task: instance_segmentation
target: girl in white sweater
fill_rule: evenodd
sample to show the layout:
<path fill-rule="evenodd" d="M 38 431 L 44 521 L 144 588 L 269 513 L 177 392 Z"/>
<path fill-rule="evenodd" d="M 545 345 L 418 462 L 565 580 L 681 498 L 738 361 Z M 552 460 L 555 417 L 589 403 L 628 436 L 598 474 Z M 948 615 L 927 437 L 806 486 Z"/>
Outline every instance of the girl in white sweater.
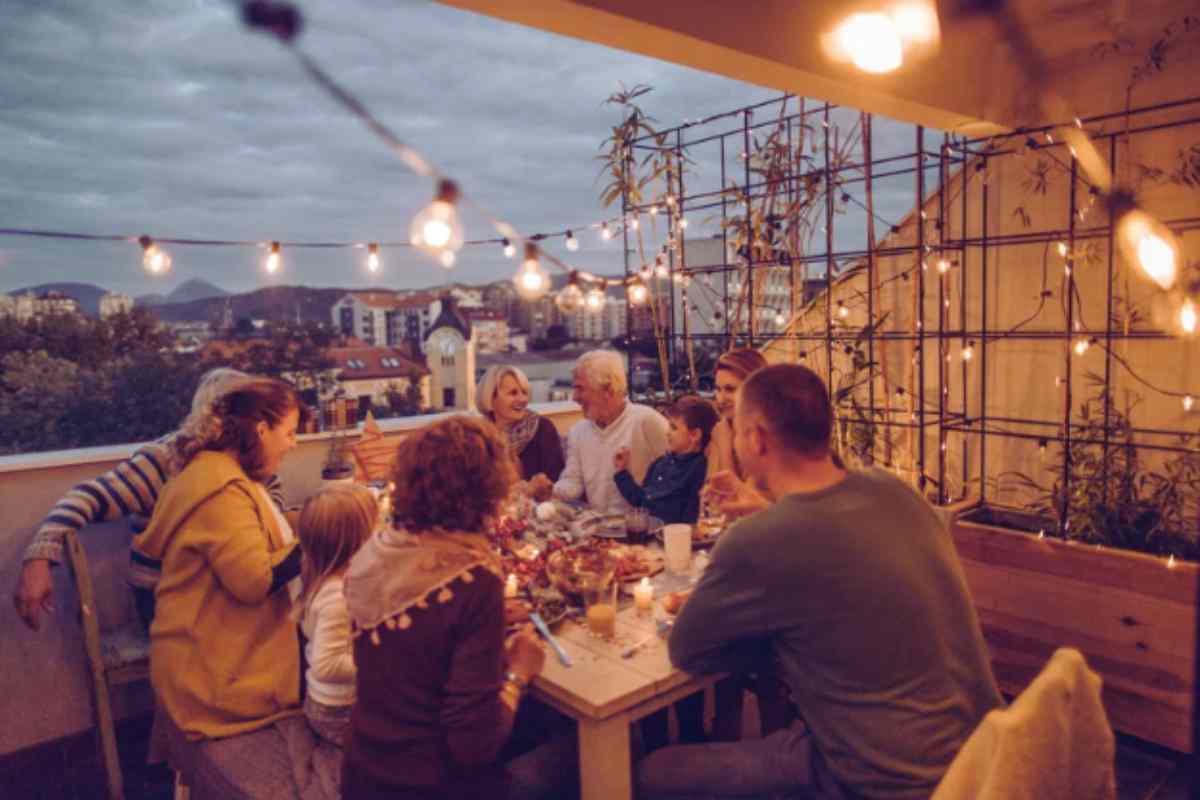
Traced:
<path fill-rule="evenodd" d="M 350 622 L 343 591 L 343 575 L 352 557 L 372 533 L 377 517 L 377 503 L 368 488 L 355 485 L 338 485 L 321 491 L 306 502 L 299 518 L 298 535 L 303 552 L 301 575 L 303 587 L 297 607 L 302 632 L 307 641 L 305 646 L 307 695 L 304 710 L 310 725 L 319 736 L 338 746 L 343 745 L 356 695 L 356 678 Z"/>

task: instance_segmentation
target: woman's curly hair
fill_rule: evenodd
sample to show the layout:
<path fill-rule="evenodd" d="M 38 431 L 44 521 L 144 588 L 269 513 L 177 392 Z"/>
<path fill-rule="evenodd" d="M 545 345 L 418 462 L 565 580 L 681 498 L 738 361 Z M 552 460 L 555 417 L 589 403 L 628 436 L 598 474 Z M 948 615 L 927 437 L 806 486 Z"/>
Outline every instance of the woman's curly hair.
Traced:
<path fill-rule="evenodd" d="M 218 398 L 207 411 L 189 416 L 176 437 L 174 448 L 184 465 L 201 450 L 232 451 L 247 475 L 256 480 L 264 480 L 270 476 L 263 473 L 264 460 L 261 441 L 257 432 L 257 422 L 264 422 L 270 427 L 275 427 L 293 410 L 299 410 L 301 425 L 305 421 L 307 410 L 292 387 L 283 381 L 266 378 L 252 378 Z"/>
<path fill-rule="evenodd" d="M 488 518 L 494 516 L 500 503 L 507 495 L 519 476 L 505 440 L 491 423 L 479 417 L 456 415 L 437 422 L 409 437 L 400 447 L 394 469 L 394 519 L 397 525 L 416 532 L 437 528 L 481 533 Z"/>

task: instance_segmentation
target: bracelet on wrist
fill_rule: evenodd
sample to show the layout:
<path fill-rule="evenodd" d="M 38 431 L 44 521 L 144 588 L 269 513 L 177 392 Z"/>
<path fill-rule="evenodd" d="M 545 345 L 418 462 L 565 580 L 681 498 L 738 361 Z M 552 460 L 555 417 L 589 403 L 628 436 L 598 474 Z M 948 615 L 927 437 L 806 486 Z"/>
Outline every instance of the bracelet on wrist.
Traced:
<path fill-rule="evenodd" d="M 513 671 L 509 670 L 505 674 L 504 678 L 506 682 L 510 683 L 517 687 L 519 690 L 524 691 L 528 688 L 529 682 L 519 676 Z"/>

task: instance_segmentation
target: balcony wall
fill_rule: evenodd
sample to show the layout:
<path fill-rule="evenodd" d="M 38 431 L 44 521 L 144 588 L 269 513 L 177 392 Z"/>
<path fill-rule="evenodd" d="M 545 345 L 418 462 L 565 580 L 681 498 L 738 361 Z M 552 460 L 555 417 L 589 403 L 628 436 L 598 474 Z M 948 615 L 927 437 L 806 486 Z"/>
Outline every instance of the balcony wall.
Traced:
<path fill-rule="evenodd" d="M 55 501 L 76 483 L 92 478 L 129 456 L 137 446 L 133 444 L 0 458 L 0 507 L 5 511 L 0 523 L 0 587 L 6 595 L 0 620 L 0 716 L 9 722 L 0 728 L 0 755 L 86 730 L 93 724 L 77 598 L 67 568 L 55 569 L 55 601 L 58 611 L 43 623 L 41 632 L 29 631 L 16 615 L 10 599 L 22 565 L 22 554 L 35 529 Z M 89 527 L 81 538 L 89 555 L 102 628 L 134 620 L 135 616 L 125 582 L 128 555 L 128 527 L 122 522 Z M 329 433 L 301 436 L 299 446 L 285 460 L 281 475 L 289 504 L 298 504 L 318 488 Z M 152 703 L 147 684 L 117 688 L 112 699 L 117 719 L 147 711 Z M 551 418 L 563 434 L 581 417 L 578 406 L 570 401 L 537 405 L 534 409 Z M 386 436 L 399 440 L 444 414 L 380 421 Z"/>

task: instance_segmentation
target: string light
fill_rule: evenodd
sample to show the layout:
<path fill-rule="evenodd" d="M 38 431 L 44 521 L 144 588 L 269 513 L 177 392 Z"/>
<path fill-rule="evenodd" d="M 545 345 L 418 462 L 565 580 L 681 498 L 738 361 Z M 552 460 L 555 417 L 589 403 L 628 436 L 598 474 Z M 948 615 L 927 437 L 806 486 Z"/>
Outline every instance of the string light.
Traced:
<path fill-rule="evenodd" d="M 375 243 L 370 243 L 368 246 L 367 266 L 369 271 L 376 272 L 380 269 L 380 259 L 378 249 L 378 245 Z"/>
<path fill-rule="evenodd" d="M 1174 569 L 1176 565 L 1176 560 L 1174 554 L 1170 554 L 1165 566 L 1169 569 Z"/>
<path fill-rule="evenodd" d="M 438 261 L 441 266 L 446 269 L 452 269 L 456 261 L 456 252 L 449 249 L 444 249 L 438 256 Z"/>
<path fill-rule="evenodd" d="M 446 252 L 456 252 L 463 246 L 464 240 L 463 228 L 456 206 L 459 196 L 458 186 L 451 180 L 441 179 L 438 184 L 437 192 L 433 201 L 414 217 L 410 227 L 410 243 L 440 261 L 443 266 L 448 266 L 441 255 Z M 449 262 L 452 267 L 453 258 Z"/>
<path fill-rule="evenodd" d="M 838 316 L 844 319 L 849 316 L 849 309 L 845 305 L 843 301 L 839 300 L 838 303 Z"/>
<path fill-rule="evenodd" d="M 640 224 L 638 217 L 633 217 L 628 223 L 628 227 L 632 230 L 636 231 L 639 230 Z"/>
<path fill-rule="evenodd" d="M 635 305 L 639 305 L 647 301 L 649 294 L 648 288 L 642 280 L 638 279 L 629 286 L 628 295 L 630 303 Z"/>
<path fill-rule="evenodd" d="M 601 223 L 600 234 L 602 241 L 610 241 L 613 237 L 613 232 L 609 227 L 607 221 Z"/>
<path fill-rule="evenodd" d="M 940 34 L 936 9 L 929 0 L 900 0 L 866 13 L 855 13 L 848 16 L 829 33 L 823 37 L 824 48 L 830 57 L 840 61 L 849 61 L 862 71 L 874 74 L 890 73 L 902 66 L 906 52 L 913 53 L 923 48 L 931 49 L 937 44 Z"/>
<path fill-rule="evenodd" d="M 1135 205 L 1131 194 L 1119 191 L 1110 198 L 1111 213 L 1116 222 L 1117 239 L 1123 256 L 1128 263 L 1137 265 L 1148 277 L 1165 290 L 1171 289 L 1176 282 L 1180 257 L 1178 243 L 1168 228 Z"/>
<path fill-rule="evenodd" d="M 508 238 L 504 238 L 501 240 L 504 256 L 507 258 L 512 258 L 515 254 L 516 248 Z"/>
<path fill-rule="evenodd" d="M 170 269 L 172 262 L 171 256 L 147 235 L 141 235 L 138 240 L 143 249 L 143 267 L 152 274 L 162 274 Z"/>
<path fill-rule="evenodd" d="M 676 199 L 674 195 L 668 194 L 665 198 L 665 202 L 667 206 L 674 207 L 676 204 Z"/>
<path fill-rule="evenodd" d="M 1189 394 L 1184 397 L 1182 401 L 1183 407 L 1185 412 L 1190 412 L 1194 405 L 1194 400 L 1193 396 Z"/>
<path fill-rule="evenodd" d="M 1065 242 L 1057 242 L 1057 249 L 1060 256 L 1066 257 L 1069 251 L 1068 246 Z"/>
<path fill-rule="evenodd" d="M 1081 356 L 1086 353 L 1090 346 L 1090 342 L 1085 338 L 1081 338 L 1074 344 L 1074 350 L 1077 355 Z"/>
<path fill-rule="evenodd" d="M 969 342 L 963 349 L 961 354 L 964 361 L 969 361 L 973 358 L 974 352 L 974 342 Z"/>
<path fill-rule="evenodd" d="M 525 254 L 523 262 L 514 280 L 517 291 L 523 299 L 533 302 L 539 299 L 549 290 L 549 279 L 540 265 L 537 245 L 528 241 L 525 246 Z"/>
<path fill-rule="evenodd" d="M 940 273 L 944 274 L 948 273 L 951 267 L 950 261 L 945 258 L 941 258 L 938 262 L 938 268 Z"/>
<path fill-rule="evenodd" d="M 606 286 L 606 282 L 602 282 L 599 286 L 595 287 L 588 291 L 585 297 L 585 306 L 588 311 L 597 312 L 601 311 L 604 307 L 607 299 L 605 290 Z"/>
<path fill-rule="evenodd" d="M 265 263 L 265 268 L 267 272 L 273 274 L 279 269 L 281 262 L 281 247 L 279 241 L 273 241 L 270 246 L 270 251 Z"/>
<path fill-rule="evenodd" d="M 579 249 L 579 242 L 574 236 L 572 231 L 568 229 L 566 232 L 565 246 L 568 251 L 574 252 Z"/>
<path fill-rule="evenodd" d="M 651 205 L 649 209 L 649 215 L 655 216 L 659 213 L 659 209 L 657 205 Z"/>
<path fill-rule="evenodd" d="M 686 217 L 680 216 L 678 222 L 678 226 L 682 229 L 686 229 L 689 223 Z"/>
<path fill-rule="evenodd" d="M 1038 441 L 1039 459 L 1040 461 L 1044 461 L 1047 453 L 1048 441 L 1045 439 L 1041 439 Z"/>
<path fill-rule="evenodd" d="M 786 323 L 786 317 L 781 311 L 776 313 L 775 318 L 775 324 L 779 327 L 783 327 Z"/>
<path fill-rule="evenodd" d="M 1197 329 L 1198 317 L 1197 308 L 1195 302 L 1190 298 L 1186 298 L 1181 307 L 1178 316 L 1178 320 L 1180 328 L 1185 334 L 1190 335 L 1195 334 Z"/>
<path fill-rule="evenodd" d="M 583 294 L 578 285 L 578 278 L 577 273 L 573 272 L 569 276 L 567 285 L 561 290 L 555 299 L 556 305 L 561 312 L 565 314 L 573 313 L 584 305 L 585 299 Z"/>

